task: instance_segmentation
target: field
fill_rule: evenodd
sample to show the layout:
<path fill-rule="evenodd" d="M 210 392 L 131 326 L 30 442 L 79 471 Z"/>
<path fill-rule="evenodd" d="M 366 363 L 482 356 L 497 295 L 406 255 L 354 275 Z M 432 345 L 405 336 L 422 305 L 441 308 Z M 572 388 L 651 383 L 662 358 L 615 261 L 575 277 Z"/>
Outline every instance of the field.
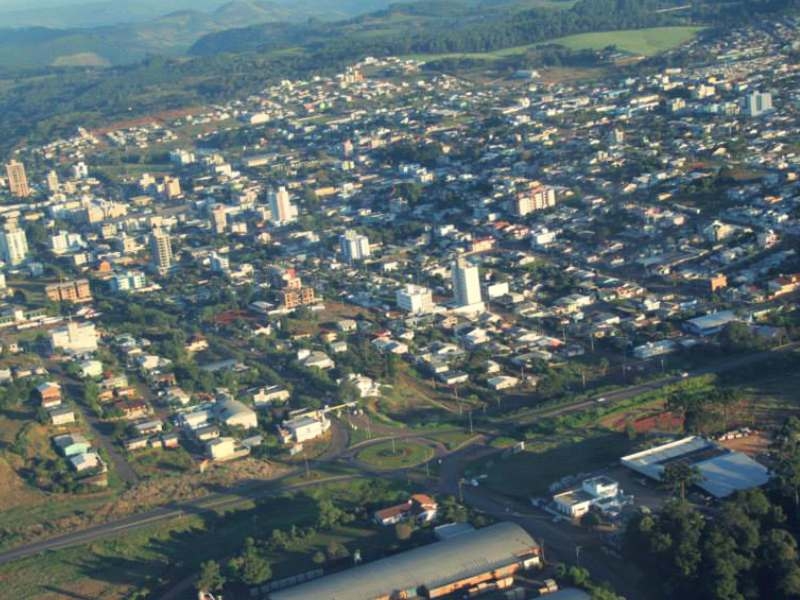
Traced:
<path fill-rule="evenodd" d="M 539 441 L 529 442 L 525 451 L 505 459 L 495 458 L 474 466 L 471 470 L 471 475 L 489 474 L 484 484 L 494 491 L 525 500 L 533 496 L 540 496 L 546 494 L 549 486 L 564 477 L 593 471 L 617 462 L 633 445 L 625 435 L 608 432 L 599 432 L 584 439 L 567 434 L 555 436 L 548 436 Z"/>
<path fill-rule="evenodd" d="M 585 49 L 598 50 L 610 46 L 616 46 L 618 50 L 637 55 L 651 56 L 678 46 L 693 39 L 702 28 L 698 27 L 658 27 L 654 28 L 631 30 L 626 30 L 578 34 L 552 40 L 552 42 L 573 50 L 581 50 Z"/>
<path fill-rule="evenodd" d="M 358 460 L 380 469 L 393 469 L 411 467 L 421 464 L 433 457 L 433 451 L 427 446 L 413 442 L 404 441 L 393 444 L 388 442 L 372 445 L 359 452 L 357 456 Z"/>
<path fill-rule="evenodd" d="M 585 49 L 598 50 L 611 46 L 616 46 L 618 50 L 632 54 L 650 56 L 672 49 L 693 39 L 703 27 L 664 27 L 577 34 L 533 44 L 506 48 L 490 52 L 478 53 L 419 54 L 408 57 L 424 61 L 444 59 L 466 59 L 490 61 L 496 61 L 510 56 L 519 55 L 543 45 L 554 44 L 560 45 L 572 50 L 581 50 Z"/>

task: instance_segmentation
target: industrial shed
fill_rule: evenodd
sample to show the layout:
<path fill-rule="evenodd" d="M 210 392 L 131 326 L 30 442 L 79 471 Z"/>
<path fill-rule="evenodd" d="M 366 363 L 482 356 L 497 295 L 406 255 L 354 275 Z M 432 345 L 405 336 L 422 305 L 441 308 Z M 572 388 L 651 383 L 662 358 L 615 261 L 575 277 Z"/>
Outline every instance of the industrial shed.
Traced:
<path fill-rule="evenodd" d="M 716 498 L 724 498 L 740 490 L 744 490 L 764 485 L 769 479 L 769 472 L 767 468 L 744 454 L 729 450 L 714 442 L 698 436 L 690 436 L 656 447 L 623 457 L 621 461 L 623 465 L 652 479 L 659 480 L 667 464 L 681 462 L 697 468 L 700 474 L 700 480 L 696 485 Z"/>
<path fill-rule="evenodd" d="M 271 600 L 391 600 L 403 598 L 438 598 L 458 590 L 467 590 L 483 584 L 502 582 L 507 586 L 509 577 L 519 570 L 540 565 L 539 546 L 530 535 L 514 523 L 504 522 L 382 559 L 271 594 Z"/>

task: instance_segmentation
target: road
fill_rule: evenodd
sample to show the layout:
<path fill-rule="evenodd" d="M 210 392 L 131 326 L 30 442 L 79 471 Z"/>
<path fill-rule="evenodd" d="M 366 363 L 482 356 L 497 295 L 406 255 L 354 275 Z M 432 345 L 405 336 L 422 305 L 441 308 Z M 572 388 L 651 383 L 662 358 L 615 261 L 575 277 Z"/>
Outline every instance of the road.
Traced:
<path fill-rule="evenodd" d="M 49 550 L 55 550 L 110 537 L 123 532 L 186 516 L 235 506 L 245 500 L 256 500 L 334 482 L 352 480 L 363 475 L 357 474 L 336 476 L 288 485 L 281 485 L 281 480 L 302 473 L 298 468 L 271 482 L 232 488 L 223 493 L 215 493 L 200 499 L 175 506 L 168 506 L 129 516 L 115 521 L 33 543 L 0 553 L 0 565 Z M 484 489 L 463 488 L 462 492 L 466 502 L 475 508 L 505 519 L 517 520 L 539 539 L 544 536 L 549 546 L 561 560 L 569 558 L 576 542 L 585 533 L 578 529 L 567 530 L 552 523 L 547 516 L 531 513 L 528 506 L 523 513 L 520 506 L 511 507 L 510 501 L 503 497 L 493 496 Z M 442 431 L 413 431 L 379 427 L 383 435 L 348 448 L 342 448 L 342 431 L 337 436 L 336 451 L 326 453 L 322 461 L 318 460 L 313 464 L 327 464 L 353 456 L 353 449 L 393 439 L 424 439 Z M 462 464 L 458 459 L 473 449 L 463 448 L 450 452 L 437 447 L 437 457 L 443 459 L 443 473 L 437 490 L 455 495 L 459 494 L 457 482 Z M 587 539 L 586 566 L 597 571 L 599 578 L 611 580 L 620 591 L 633 586 L 609 567 L 610 560 L 599 558 Z M 610 404 L 678 382 L 682 376 L 668 377 L 605 394 L 606 401 Z M 773 355 L 775 351 L 766 351 L 751 355 L 735 357 L 723 363 L 691 372 L 692 376 L 721 372 L 760 362 Z M 538 417 L 556 416 L 582 410 L 596 405 L 596 398 L 537 412 Z M 393 471 L 366 470 L 363 474 L 384 477 L 406 477 L 408 469 Z M 800 342 L 781 346 L 780 351 L 794 350 L 800 346 Z"/>

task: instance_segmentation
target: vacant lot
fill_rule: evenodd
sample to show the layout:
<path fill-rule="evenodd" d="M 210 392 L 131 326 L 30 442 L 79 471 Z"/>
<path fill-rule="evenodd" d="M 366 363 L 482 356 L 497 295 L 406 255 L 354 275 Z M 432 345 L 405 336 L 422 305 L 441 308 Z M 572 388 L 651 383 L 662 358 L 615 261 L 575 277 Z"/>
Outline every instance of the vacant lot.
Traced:
<path fill-rule="evenodd" d="M 570 435 L 550 436 L 528 447 L 525 451 L 504 459 L 497 457 L 490 462 L 477 465 L 473 468 L 474 474 L 487 473 L 486 485 L 498 492 L 526 500 L 532 496 L 540 496 L 546 494 L 549 486 L 565 476 L 591 472 L 614 463 L 631 449 L 632 443 L 625 435 L 609 432 L 598 432 L 580 441 Z"/>

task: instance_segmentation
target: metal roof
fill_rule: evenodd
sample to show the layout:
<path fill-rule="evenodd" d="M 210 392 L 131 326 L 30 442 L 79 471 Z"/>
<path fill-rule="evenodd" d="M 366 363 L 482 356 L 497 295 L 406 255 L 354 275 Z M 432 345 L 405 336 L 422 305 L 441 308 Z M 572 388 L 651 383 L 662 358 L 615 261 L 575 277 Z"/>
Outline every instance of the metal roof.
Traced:
<path fill-rule="evenodd" d="M 273 600 L 371 600 L 402 590 L 415 590 L 423 585 L 430 588 L 446 584 L 519 562 L 520 557 L 539 547 L 533 538 L 515 523 L 503 522 L 386 558 L 334 574 L 281 591 L 274 592 L 269 596 Z"/>
<path fill-rule="evenodd" d="M 556 592 L 543 596 L 548 600 L 590 600 L 591 596 L 585 591 L 575 588 L 565 588 Z"/>

